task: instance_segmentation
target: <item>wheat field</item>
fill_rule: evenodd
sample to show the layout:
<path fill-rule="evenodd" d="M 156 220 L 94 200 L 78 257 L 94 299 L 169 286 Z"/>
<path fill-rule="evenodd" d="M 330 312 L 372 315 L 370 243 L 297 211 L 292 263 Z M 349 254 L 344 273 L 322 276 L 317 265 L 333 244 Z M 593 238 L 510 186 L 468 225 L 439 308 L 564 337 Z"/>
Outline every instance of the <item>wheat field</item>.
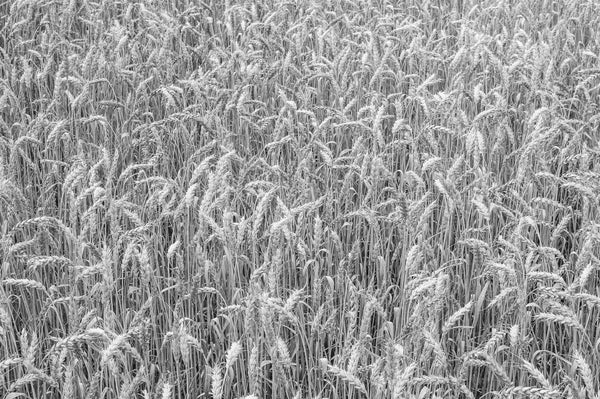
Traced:
<path fill-rule="evenodd" d="M 129 0 L 16 0 L 0 2 L 0 398 L 299 399 L 555 398 L 600 399 L 600 2 L 593 0 Z"/>

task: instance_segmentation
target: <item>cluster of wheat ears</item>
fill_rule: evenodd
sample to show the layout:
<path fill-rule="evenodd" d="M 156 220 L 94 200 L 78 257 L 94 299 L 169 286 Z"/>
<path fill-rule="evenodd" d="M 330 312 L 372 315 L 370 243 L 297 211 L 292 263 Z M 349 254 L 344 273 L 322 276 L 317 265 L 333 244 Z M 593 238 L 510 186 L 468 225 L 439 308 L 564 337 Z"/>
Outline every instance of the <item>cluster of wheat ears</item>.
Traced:
<path fill-rule="evenodd" d="M 600 398 L 600 2 L 593 0 L 203 0 L 18 0 L 0 2 L 0 398 L 40 398 L 310 398 Z"/>

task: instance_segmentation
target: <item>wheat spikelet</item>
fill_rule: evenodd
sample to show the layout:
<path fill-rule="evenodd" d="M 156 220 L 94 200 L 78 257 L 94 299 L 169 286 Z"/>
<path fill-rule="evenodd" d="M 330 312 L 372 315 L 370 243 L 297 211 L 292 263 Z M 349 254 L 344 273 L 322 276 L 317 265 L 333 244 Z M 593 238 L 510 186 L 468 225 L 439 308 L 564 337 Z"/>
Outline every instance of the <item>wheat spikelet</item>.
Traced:
<path fill-rule="evenodd" d="M 483 135 L 479 129 L 473 128 L 469 130 L 466 139 L 467 153 L 473 160 L 474 166 L 476 169 L 479 165 L 482 152 L 485 147 L 485 141 Z"/>
<path fill-rule="evenodd" d="M 171 399 L 172 393 L 173 385 L 167 382 L 166 381 L 163 385 L 162 390 L 161 399 Z"/>
<path fill-rule="evenodd" d="M 561 324 L 581 331 L 585 331 L 583 327 L 580 322 L 572 317 L 562 316 L 564 315 L 558 315 L 550 313 L 540 313 L 534 316 L 535 320 L 544 322 Z"/>
<path fill-rule="evenodd" d="M 226 354 L 226 363 L 225 368 L 226 372 L 230 370 L 231 369 L 241 353 L 242 353 L 243 349 L 242 345 L 238 342 L 237 341 L 232 343 Z"/>
<path fill-rule="evenodd" d="M 547 299 L 542 303 L 546 306 L 546 310 L 558 315 L 577 320 L 577 316 L 573 310 L 568 306 L 564 305 L 557 300 L 553 299 Z"/>
<path fill-rule="evenodd" d="M 474 302 L 471 300 L 465 305 L 459 309 L 448 318 L 442 329 L 442 334 L 447 335 L 448 333 L 456 324 L 462 317 L 471 312 Z"/>
<path fill-rule="evenodd" d="M 101 365 L 108 365 L 111 367 L 115 366 L 114 357 L 123 361 L 125 354 L 130 354 L 139 364 L 143 363 L 142 359 L 137 350 L 131 346 L 131 344 L 127 341 L 130 337 L 130 333 L 126 333 L 115 336 L 106 348 L 102 351 L 101 358 Z"/>
<path fill-rule="evenodd" d="M 495 297 L 489 303 L 487 309 L 491 309 L 503 301 L 510 296 L 518 292 L 518 288 L 516 287 L 506 287 Z"/>
<path fill-rule="evenodd" d="M 434 185 L 446 201 L 446 202 L 451 213 L 455 208 L 455 202 L 453 198 L 450 194 L 446 187 L 446 183 L 440 179 L 435 179 L 434 184 Z"/>
<path fill-rule="evenodd" d="M 395 370 L 394 377 L 394 384 L 392 388 L 392 398 L 401 398 L 404 393 L 405 395 L 404 388 L 409 385 L 417 368 L 416 363 L 412 363 L 408 366 L 400 373 L 400 370 Z"/>
<path fill-rule="evenodd" d="M 187 330 L 181 322 L 179 333 L 177 334 L 179 346 L 179 353 L 185 365 L 190 366 L 191 364 L 191 348 L 194 347 L 198 348 L 201 345 L 197 339 L 187 332 Z"/>
<path fill-rule="evenodd" d="M 71 362 L 66 369 L 65 374 L 62 391 L 62 397 L 66 399 L 72 399 L 75 397 L 74 388 L 74 383 L 75 383 L 73 374 L 74 368 Z"/>
<path fill-rule="evenodd" d="M 5 370 L 11 367 L 16 366 L 23 364 L 24 359 L 21 357 L 16 357 L 14 358 L 6 359 L 0 362 L 0 371 L 3 373 L 7 372 Z"/>
<path fill-rule="evenodd" d="M 381 128 L 381 123 L 383 119 L 387 106 L 387 104 L 382 104 L 379 108 L 373 119 L 373 129 L 376 143 L 379 145 L 379 148 L 385 148 L 385 139 L 382 133 Z"/>
<path fill-rule="evenodd" d="M 362 342 L 365 340 L 369 331 L 371 323 L 371 319 L 373 312 L 374 308 L 377 303 L 377 299 L 374 298 L 369 301 L 366 304 L 363 311 L 363 315 L 359 331 L 359 341 Z"/>
<path fill-rule="evenodd" d="M 433 335 L 430 331 L 424 330 L 423 333 L 426 343 L 433 352 L 434 356 L 434 360 L 430 370 L 434 373 L 440 373 L 446 370 L 448 366 L 448 360 L 446 354 L 443 349 L 441 344 L 437 338 L 433 336 Z"/>
<path fill-rule="evenodd" d="M 211 377 L 211 391 L 213 399 L 221 399 L 223 395 L 223 380 L 221 372 L 221 368 L 218 364 L 213 367 Z"/>
<path fill-rule="evenodd" d="M 434 310 L 436 315 L 440 315 L 442 310 L 446 305 L 445 299 L 449 293 L 450 285 L 450 276 L 445 273 L 440 273 L 437 278 L 437 280 L 433 298 L 433 305 L 435 306 Z M 439 331 L 432 331 L 436 333 Z"/>
<path fill-rule="evenodd" d="M 119 399 L 123 399 L 130 398 L 134 395 L 136 390 L 142 381 L 147 378 L 146 371 L 143 364 L 137 371 L 135 377 L 130 381 L 123 383 L 120 390 Z"/>
<path fill-rule="evenodd" d="M 337 377 L 346 382 L 352 387 L 362 393 L 366 395 L 367 393 L 365 386 L 359 378 L 349 372 L 338 367 L 334 365 L 329 364 L 325 358 L 326 363 L 327 371 L 334 376 Z"/>
<path fill-rule="evenodd" d="M 15 279 L 9 278 L 2 281 L 4 285 L 24 288 L 40 290 L 40 291 L 47 292 L 46 287 L 41 283 L 37 281 L 28 279 Z"/>
<path fill-rule="evenodd" d="M 552 386 L 545 376 L 544 376 L 542 372 L 538 370 L 535 366 L 526 360 L 522 359 L 522 367 L 527 370 L 530 375 L 545 389 L 552 390 Z"/>
<path fill-rule="evenodd" d="M 292 291 L 285 303 L 283 309 L 284 314 L 291 319 L 294 319 L 294 310 L 296 306 L 304 296 L 304 289 L 299 289 Z"/>
<path fill-rule="evenodd" d="M 275 329 L 273 323 L 273 310 L 268 306 L 263 306 L 260 310 L 261 316 L 262 326 L 268 342 L 276 343 L 276 336 Z M 265 300 L 265 304 L 269 303 Z M 277 348 L 273 347 L 273 351 Z"/>
<path fill-rule="evenodd" d="M 463 361 L 462 368 L 462 374 L 465 374 L 467 366 L 468 367 L 487 367 L 489 363 L 485 360 L 476 358 L 468 358 Z"/>
<path fill-rule="evenodd" d="M 414 301 L 421 296 L 424 295 L 431 290 L 434 289 L 438 282 L 438 278 L 428 278 L 421 282 L 417 287 L 413 289 L 410 296 L 410 301 Z"/>
<path fill-rule="evenodd" d="M 530 387 L 515 386 L 515 387 L 506 388 L 501 391 L 497 392 L 493 392 L 493 394 L 502 398 L 507 398 L 522 397 L 529 398 L 533 397 L 550 398 L 557 398 L 561 396 L 560 391 L 554 390 L 550 390 L 542 388 Z"/>
<path fill-rule="evenodd" d="M 73 265 L 71 260 L 65 257 L 61 256 L 37 256 L 30 258 L 27 262 L 29 270 L 35 271 L 39 268 L 45 268 L 51 266 L 59 266 L 57 267 L 66 266 L 71 266 Z"/>
<path fill-rule="evenodd" d="M 493 353 L 498 346 L 504 339 L 507 333 L 503 330 L 499 330 L 493 329 L 492 334 L 490 338 L 486 343 L 484 346 L 484 351 L 488 353 Z"/>
<path fill-rule="evenodd" d="M 290 355 L 289 352 L 287 344 L 284 342 L 282 338 L 278 336 L 276 339 L 277 352 L 282 363 L 286 366 L 291 366 L 292 364 L 292 360 Z"/>
<path fill-rule="evenodd" d="M 414 244 L 410 249 L 406 257 L 406 267 L 410 274 L 416 270 L 419 266 L 423 259 L 422 250 L 420 244 Z"/>
<path fill-rule="evenodd" d="M 180 247 L 181 246 L 181 242 L 179 239 L 177 240 L 169 246 L 167 253 L 167 259 L 172 260 L 176 252 Z"/>
<path fill-rule="evenodd" d="M 585 388 L 589 397 L 594 397 L 595 393 L 594 377 L 590 367 L 585 359 L 581 353 L 576 349 L 573 355 L 574 360 L 573 361 L 574 365 L 579 373 L 584 383 Z"/>
<path fill-rule="evenodd" d="M 37 381 L 39 379 L 39 375 L 35 373 L 29 373 L 24 376 L 19 378 L 18 380 L 11 384 L 11 385 L 8 390 L 9 392 L 13 392 L 18 390 L 30 383 Z"/>
<path fill-rule="evenodd" d="M 575 293 L 571 296 L 575 299 L 579 299 L 586 302 L 588 306 L 592 307 L 595 306 L 600 307 L 600 297 L 595 295 L 584 293 Z"/>
<path fill-rule="evenodd" d="M 425 386 L 432 385 L 430 386 L 445 385 L 452 385 L 453 381 L 448 377 L 439 376 L 433 375 L 429 375 L 431 376 L 426 376 L 414 378 L 410 380 L 409 385 L 416 386 Z"/>
<path fill-rule="evenodd" d="M 598 268 L 598 266 L 591 262 L 582 270 L 582 271 L 580 275 L 579 280 L 574 282 L 574 284 L 578 285 L 581 289 L 584 289 L 587 283 L 591 276 Z"/>
<path fill-rule="evenodd" d="M 76 238 L 69 227 L 68 227 L 60 220 L 56 218 L 48 216 L 40 216 L 20 222 L 13 227 L 12 233 L 32 226 L 36 226 L 41 228 L 50 229 L 54 229 L 61 232 L 68 238 L 73 242 L 75 242 Z"/>
<path fill-rule="evenodd" d="M 90 382 L 87 390 L 86 399 L 92 399 L 96 397 L 97 397 L 100 385 L 102 370 L 97 370 L 93 375 Z"/>
<path fill-rule="evenodd" d="M 509 335 L 510 339 L 511 347 L 515 348 L 519 345 L 521 341 L 520 328 L 519 324 L 515 324 L 510 328 Z"/>
<path fill-rule="evenodd" d="M 268 288 L 271 293 L 277 294 L 278 282 L 281 276 L 283 269 L 283 257 L 280 249 L 277 249 L 273 257 L 271 262 L 271 266 L 269 270 L 267 282 L 268 282 Z"/>
<path fill-rule="evenodd" d="M 260 395 L 260 373 L 259 356 L 259 352 L 258 345 L 254 344 L 251 350 L 248 362 L 248 374 L 250 384 L 250 388 L 255 395 Z"/>
<path fill-rule="evenodd" d="M 442 161 L 442 158 L 436 156 L 432 156 L 423 163 L 421 167 L 422 172 L 425 173 L 429 172 L 430 169 L 437 169 L 437 168 Z"/>
<path fill-rule="evenodd" d="M 557 274 L 554 273 L 544 272 L 531 271 L 527 273 L 527 278 L 530 280 L 542 280 L 546 279 L 550 280 L 559 286 L 562 287 L 566 288 L 567 285 L 563 278 Z"/>
<path fill-rule="evenodd" d="M 350 352 L 350 356 L 347 368 L 349 373 L 353 375 L 357 372 L 362 353 L 363 347 L 360 341 L 352 345 L 352 349 Z"/>
<path fill-rule="evenodd" d="M 31 340 L 28 339 L 28 335 L 26 330 L 23 330 L 20 338 L 21 344 L 21 349 L 23 357 L 23 363 L 27 369 L 33 369 L 34 365 L 35 355 L 38 348 L 39 341 L 36 333 L 34 332 L 32 333 Z"/>
<path fill-rule="evenodd" d="M 24 376 L 18 379 L 13 383 L 12 383 L 8 389 L 9 392 L 13 392 L 17 391 L 21 389 L 25 386 L 29 384 L 34 382 L 39 381 L 43 382 L 55 388 L 58 385 L 54 379 L 46 374 L 41 370 L 34 368 L 27 371 L 29 372 Z"/>
<path fill-rule="evenodd" d="M 421 215 L 417 224 L 416 231 L 423 231 L 426 226 L 428 226 L 429 220 L 432 214 L 434 213 L 438 206 L 438 203 L 436 200 L 427 206 Z"/>
<path fill-rule="evenodd" d="M 571 214 L 565 214 L 567 215 L 563 216 L 561 220 L 556 227 L 553 232 L 551 238 L 551 242 L 556 242 L 561 235 L 566 229 L 569 223 L 571 222 L 572 216 Z"/>
<path fill-rule="evenodd" d="M 252 231 L 252 235 L 253 241 L 257 241 L 259 235 L 259 231 L 263 222 L 270 203 L 275 196 L 277 189 L 276 187 L 265 194 L 262 198 L 257 207 L 256 213 L 256 217 L 253 224 Z"/>
<path fill-rule="evenodd" d="M 513 385 L 512 381 L 502 366 L 502 365 L 497 362 L 496 359 L 489 354 L 485 352 L 476 352 L 476 354 L 480 356 L 480 360 L 482 360 L 486 365 L 494 374 L 497 377 L 506 385 Z M 489 351 L 489 348 L 485 348 L 485 350 Z M 494 338 L 492 336 L 492 341 Z"/>

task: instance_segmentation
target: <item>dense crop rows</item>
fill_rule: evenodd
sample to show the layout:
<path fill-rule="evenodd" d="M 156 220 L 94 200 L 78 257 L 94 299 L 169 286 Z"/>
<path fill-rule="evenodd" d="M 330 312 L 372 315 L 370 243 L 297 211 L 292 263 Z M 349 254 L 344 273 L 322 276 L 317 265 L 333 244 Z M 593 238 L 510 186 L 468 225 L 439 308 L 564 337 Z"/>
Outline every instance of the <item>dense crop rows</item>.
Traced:
<path fill-rule="evenodd" d="M 597 0 L 368 0 L 162 1 L 16 0 L 0 4 L 0 398 L 459 398 L 528 397 L 590 399 L 600 397 L 600 4 Z"/>

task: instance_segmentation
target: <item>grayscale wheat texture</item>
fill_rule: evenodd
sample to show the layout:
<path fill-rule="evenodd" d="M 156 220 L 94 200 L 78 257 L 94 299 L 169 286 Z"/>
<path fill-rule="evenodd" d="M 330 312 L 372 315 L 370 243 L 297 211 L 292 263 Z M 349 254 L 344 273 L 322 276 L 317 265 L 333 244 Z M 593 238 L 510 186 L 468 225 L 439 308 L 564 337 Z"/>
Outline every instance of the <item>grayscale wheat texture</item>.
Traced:
<path fill-rule="evenodd" d="M 0 2 L 0 398 L 287 399 L 567 398 L 600 399 L 600 2 L 594 0 L 68 0 L 15 0 Z"/>

